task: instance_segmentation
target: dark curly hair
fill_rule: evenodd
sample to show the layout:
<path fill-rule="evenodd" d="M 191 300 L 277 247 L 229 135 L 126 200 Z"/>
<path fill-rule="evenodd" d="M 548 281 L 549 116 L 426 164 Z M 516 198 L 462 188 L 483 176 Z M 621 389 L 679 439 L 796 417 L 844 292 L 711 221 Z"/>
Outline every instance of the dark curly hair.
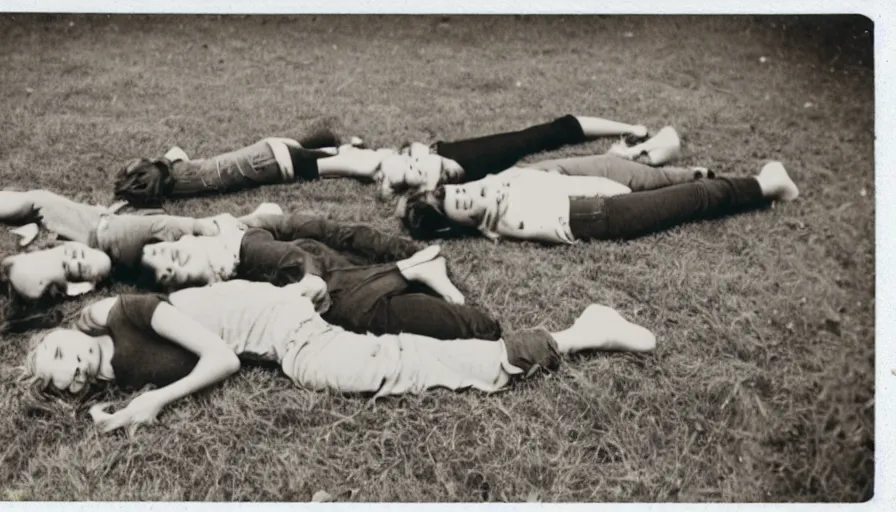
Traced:
<path fill-rule="evenodd" d="M 131 160 L 117 173 L 114 188 L 115 198 L 126 200 L 135 206 L 142 207 L 157 207 L 161 205 L 162 201 L 172 190 L 174 183 L 171 173 L 171 162 L 164 158 L 154 160 L 141 158 Z"/>
<path fill-rule="evenodd" d="M 443 208 L 444 188 L 440 186 L 433 191 L 422 191 L 409 194 L 399 205 L 399 214 L 403 224 L 413 239 L 425 240 L 455 238 L 472 235 L 478 233 L 475 228 L 455 222 L 446 215 Z"/>

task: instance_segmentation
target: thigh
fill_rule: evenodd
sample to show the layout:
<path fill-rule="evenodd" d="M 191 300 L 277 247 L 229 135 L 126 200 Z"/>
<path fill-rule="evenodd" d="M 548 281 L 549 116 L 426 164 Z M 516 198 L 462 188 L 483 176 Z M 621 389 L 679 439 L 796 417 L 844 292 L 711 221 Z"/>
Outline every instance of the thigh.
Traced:
<path fill-rule="evenodd" d="M 501 336 L 501 328 L 499 323 L 484 312 L 471 306 L 451 304 L 441 298 L 422 293 L 409 293 L 390 297 L 381 302 L 368 326 L 369 331 L 375 334 L 404 332 L 422 335 L 442 340 L 473 338 L 485 340 L 498 340 Z"/>
<path fill-rule="evenodd" d="M 320 337 L 300 343 L 294 342 L 287 350 L 282 362 L 283 371 L 299 386 L 316 390 L 330 390 L 349 393 L 373 393 L 377 396 L 417 393 L 436 387 L 455 389 L 475 388 L 485 391 L 496 391 L 508 383 L 511 369 L 504 343 L 471 339 L 443 341 L 411 334 L 375 336 L 343 332 L 333 336 Z"/>
<path fill-rule="evenodd" d="M 333 335 L 318 336 L 313 339 L 292 342 L 287 349 L 281 363 L 282 370 L 298 385 L 307 389 L 318 390 L 328 390 L 345 393 L 376 393 L 382 389 L 386 382 L 394 381 L 400 370 L 401 353 L 396 336 L 378 337 L 348 332 L 340 332 Z"/>
<path fill-rule="evenodd" d="M 278 241 L 267 231 L 260 229 L 250 228 L 244 236 L 241 245 L 238 274 L 241 279 L 252 281 L 268 282 L 278 286 L 283 286 L 301 281 L 306 273 L 309 255 L 291 243 Z"/>
<path fill-rule="evenodd" d="M 248 186 L 282 183 L 284 179 L 279 165 L 269 144 L 263 140 L 252 145 L 197 162 L 202 170 L 201 175 L 210 179 L 209 184 L 216 184 L 219 189 L 227 191 L 239 190 Z"/>
<path fill-rule="evenodd" d="M 526 165 L 530 167 L 546 171 L 555 170 L 570 176 L 602 177 L 625 185 L 635 192 L 639 191 L 650 190 L 693 181 L 697 178 L 694 170 L 690 169 L 674 167 L 652 167 L 641 163 L 610 155 L 593 155 L 587 156 L 548 160 Z"/>
<path fill-rule="evenodd" d="M 385 264 L 369 266 L 338 269 L 331 271 L 326 282 L 332 304 L 329 310 L 323 315 L 325 320 L 330 323 L 351 331 L 361 333 L 367 332 L 372 319 L 383 306 L 383 302 L 390 297 L 407 291 L 409 284 L 400 272 L 395 264 Z"/>

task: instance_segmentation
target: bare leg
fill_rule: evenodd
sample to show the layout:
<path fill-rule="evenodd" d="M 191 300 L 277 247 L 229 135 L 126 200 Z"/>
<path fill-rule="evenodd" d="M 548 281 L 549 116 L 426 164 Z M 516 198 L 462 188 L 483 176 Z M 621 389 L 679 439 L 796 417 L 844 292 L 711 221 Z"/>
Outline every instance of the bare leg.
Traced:
<path fill-rule="evenodd" d="M 612 136 L 631 135 L 642 138 L 648 136 L 648 131 L 646 127 L 641 125 L 633 125 L 609 120 L 595 117 L 583 116 L 575 116 L 581 127 L 583 132 L 588 139 Z"/>
<path fill-rule="evenodd" d="M 653 137 L 639 144 L 627 146 L 623 143 L 615 144 L 607 153 L 620 157 L 641 162 L 648 165 L 656 166 L 663 165 L 672 161 L 680 156 L 681 146 L 680 139 L 674 128 L 667 126 L 662 129 Z"/>
<path fill-rule="evenodd" d="M 393 149 L 383 149 L 375 150 L 356 147 L 351 144 L 347 144 L 336 148 L 322 148 L 322 150 L 333 154 L 333 156 L 321 158 L 317 162 L 320 178 L 345 177 L 363 179 L 372 179 L 381 162 L 387 157 L 396 154 Z"/>
<path fill-rule="evenodd" d="M 570 353 L 585 350 L 648 352 L 654 350 L 656 345 L 655 336 L 647 329 L 627 321 L 615 310 L 606 306 L 594 304 L 586 309 L 570 328 L 552 334 L 557 344 L 560 353 Z"/>
<path fill-rule="evenodd" d="M 409 281 L 415 281 L 424 284 L 440 295 L 448 302 L 454 304 L 464 304 L 465 300 L 463 295 L 448 278 L 445 260 L 442 256 L 431 260 L 413 265 L 407 265 L 399 262 L 398 267 L 403 277 Z M 433 252 L 432 247 L 419 252 L 426 256 Z M 416 255 L 408 260 L 423 260 L 424 256 L 417 259 Z"/>

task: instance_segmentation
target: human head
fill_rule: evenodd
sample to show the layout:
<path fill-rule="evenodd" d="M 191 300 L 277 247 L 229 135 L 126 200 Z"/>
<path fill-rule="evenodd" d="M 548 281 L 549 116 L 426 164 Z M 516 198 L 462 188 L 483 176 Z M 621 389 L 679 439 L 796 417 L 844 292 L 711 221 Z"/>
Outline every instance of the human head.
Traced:
<path fill-rule="evenodd" d="M 200 237 L 187 235 L 174 242 L 162 242 L 144 245 L 141 261 L 142 265 L 153 274 L 154 282 L 164 288 L 173 290 L 191 286 L 203 286 L 214 282 L 214 277 L 210 259 L 212 253 L 215 249 L 214 237 Z"/>
<path fill-rule="evenodd" d="M 114 187 L 116 197 L 127 200 L 137 206 L 155 206 L 159 204 L 162 198 L 168 195 L 173 185 L 170 169 L 170 163 L 165 159 L 150 160 L 145 158 L 131 159 L 118 172 Z"/>
<path fill-rule="evenodd" d="M 110 274 L 112 265 L 110 257 L 102 251 L 78 242 L 66 242 L 50 249 L 18 254 L 5 258 L 0 265 L 5 278 L 9 281 L 17 295 L 28 300 L 36 300 L 56 290 L 63 289 L 67 283 L 99 283 Z"/>
<path fill-rule="evenodd" d="M 439 186 L 432 191 L 414 193 L 408 196 L 405 203 L 400 204 L 398 214 L 409 233 L 413 238 L 422 240 L 451 237 L 474 233 L 485 212 L 483 201 L 476 200 L 464 189 L 460 193 L 461 187 L 454 185 Z"/>
<path fill-rule="evenodd" d="M 389 200 L 398 194 L 433 190 L 440 184 L 457 179 L 463 172 L 458 163 L 445 158 L 431 152 L 428 146 L 418 143 L 412 143 L 402 148 L 399 152 L 384 159 L 381 163 L 377 179 L 380 183 L 378 194 L 379 199 Z"/>
<path fill-rule="evenodd" d="M 27 374 L 34 379 L 39 390 L 65 391 L 75 394 L 85 391 L 91 383 L 96 382 L 101 366 L 102 357 L 99 339 L 75 330 L 67 329 L 55 329 L 38 338 L 26 357 L 25 369 Z"/>
<path fill-rule="evenodd" d="M 142 265 L 153 274 L 154 281 L 165 289 L 174 290 L 192 286 L 201 286 L 232 278 L 236 271 L 241 242 L 246 226 L 230 214 L 222 214 L 209 219 L 218 229 L 218 236 L 200 236 L 186 235 L 176 241 L 155 243 L 144 246 L 141 259 Z"/>

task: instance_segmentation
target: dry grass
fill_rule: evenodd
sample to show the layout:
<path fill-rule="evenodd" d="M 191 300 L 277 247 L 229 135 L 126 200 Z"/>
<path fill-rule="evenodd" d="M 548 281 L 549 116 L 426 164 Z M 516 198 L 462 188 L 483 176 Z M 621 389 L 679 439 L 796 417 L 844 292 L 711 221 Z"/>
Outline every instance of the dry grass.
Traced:
<path fill-rule="evenodd" d="M 629 243 L 595 243 L 566 248 L 470 240 L 444 244 L 454 274 L 472 301 L 490 309 L 508 328 L 565 326 L 590 302 L 609 304 L 656 333 L 660 346 L 653 356 L 593 355 L 574 357 L 557 374 L 524 382 L 501 394 L 437 392 L 376 402 L 298 390 L 270 369 L 253 369 L 164 413 L 161 425 L 133 437 L 97 435 L 84 411 L 25 418 L 13 370 L 25 352 L 25 337 L 8 336 L 0 360 L 0 476 L 6 499 L 75 500 L 307 500 L 319 488 L 358 501 L 858 501 L 870 498 L 873 476 L 874 248 L 873 83 L 866 36 L 850 39 L 847 25 L 819 29 L 811 20 L 757 18 L 605 17 L 303 17 L 295 18 L 6 16 L 0 19 L 0 117 L 0 186 L 43 187 L 83 200 L 110 201 L 111 175 L 126 158 L 161 154 L 174 143 L 201 157 L 272 135 L 300 135 L 311 122 L 333 115 L 348 135 L 361 134 L 375 145 L 480 135 L 577 113 L 679 128 L 686 146 L 685 163 L 743 175 L 755 173 L 766 158 L 783 159 L 803 191 L 800 200 L 768 211 L 687 226 Z M 242 213 L 264 199 L 350 221 L 364 221 L 396 234 L 400 228 L 365 185 L 345 181 L 270 187 L 244 194 L 172 203 L 168 210 L 181 214 Z M 605 141 L 562 152 L 582 154 L 604 150 Z M 16 251 L 11 234 L 0 239 L 3 254 Z M 71 302 L 55 309 L 71 315 L 79 305 Z"/>

